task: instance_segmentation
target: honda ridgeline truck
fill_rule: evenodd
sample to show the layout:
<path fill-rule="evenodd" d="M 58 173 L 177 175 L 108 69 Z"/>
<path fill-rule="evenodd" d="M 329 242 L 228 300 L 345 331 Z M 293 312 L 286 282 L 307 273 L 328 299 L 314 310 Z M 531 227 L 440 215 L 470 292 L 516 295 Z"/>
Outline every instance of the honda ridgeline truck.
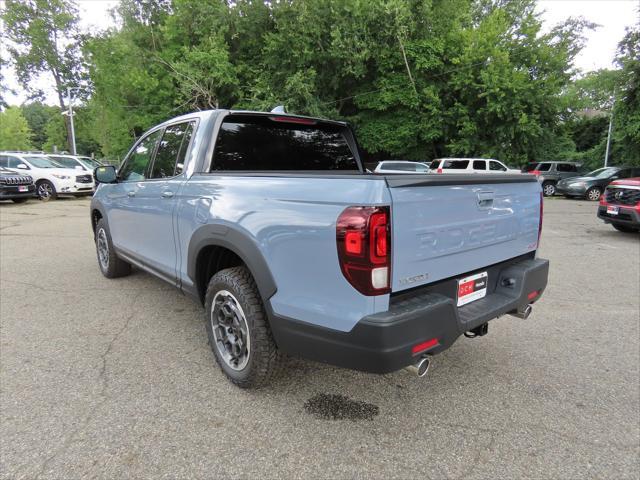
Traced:
<path fill-rule="evenodd" d="M 151 129 L 136 142 L 118 170 L 104 165 L 93 172 L 99 185 L 90 206 L 99 267 L 108 279 L 129 274 L 132 264 L 165 280 L 204 305 L 206 328 L 215 359 L 226 376 L 241 388 L 266 384 L 286 354 L 367 372 L 386 373 L 407 367 L 423 376 L 433 355 L 448 349 L 460 335 L 481 336 L 487 333 L 487 321 L 508 313 L 525 319 L 547 285 L 548 261 L 536 257 L 542 225 L 542 189 L 534 176 L 518 174 L 463 174 L 452 176 L 432 174 L 377 174 L 364 171 L 353 132 L 346 123 L 284 114 L 218 110 L 180 116 Z"/>

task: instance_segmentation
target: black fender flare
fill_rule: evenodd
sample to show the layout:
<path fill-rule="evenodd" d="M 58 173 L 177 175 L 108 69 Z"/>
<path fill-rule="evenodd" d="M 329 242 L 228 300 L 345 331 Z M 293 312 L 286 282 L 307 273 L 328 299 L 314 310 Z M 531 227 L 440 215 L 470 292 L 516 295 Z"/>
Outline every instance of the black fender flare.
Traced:
<path fill-rule="evenodd" d="M 96 224 L 94 224 L 94 211 L 98 211 L 100 213 L 101 217 L 107 225 L 107 228 L 109 228 L 108 219 L 105 213 L 105 209 L 100 201 L 96 198 L 92 198 L 89 211 L 90 215 L 91 226 L 95 236 L 95 230 Z"/>
<path fill-rule="evenodd" d="M 245 264 L 254 278 L 263 301 L 265 303 L 277 292 L 277 286 L 266 261 L 259 248 L 257 243 L 249 233 L 236 227 L 223 224 L 208 224 L 200 227 L 193 233 L 189 242 L 187 256 L 187 274 L 196 289 L 198 288 L 196 272 L 198 256 L 202 249 L 211 246 L 223 247 L 235 253 Z"/>

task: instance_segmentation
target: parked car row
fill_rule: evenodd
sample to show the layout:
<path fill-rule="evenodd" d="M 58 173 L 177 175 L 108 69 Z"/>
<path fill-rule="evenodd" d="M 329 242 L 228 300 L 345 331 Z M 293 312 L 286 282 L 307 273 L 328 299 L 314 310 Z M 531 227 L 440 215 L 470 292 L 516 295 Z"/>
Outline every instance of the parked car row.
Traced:
<path fill-rule="evenodd" d="M 560 194 L 570 198 L 583 198 L 593 201 L 598 201 L 608 185 L 615 180 L 624 179 L 640 176 L 640 167 L 616 166 L 600 168 L 587 173 L 583 171 L 581 164 L 571 162 L 549 161 L 547 162 L 532 162 L 523 168 L 523 173 L 535 174 L 541 184 L 545 197 Z"/>
<path fill-rule="evenodd" d="M 503 163 L 495 159 L 473 158 L 440 158 L 429 162 L 431 163 L 400 160 L 386 160 L 379 162 L 373 173 L 396 173 L 400 174 L 413 173 L 436 173 L 440 174 L 449 173 L 454 174 L 485 173 L 489 174 L 504 173 L 520 173 L 520 170 L 510 168 Z"/>
<path fill-rule="evenodd" d="M 15 199 L 19 201 L 29 197 L 36 197 L 44 201 L 57 198 L 58 195 L 71 195 L 76 196 L 91 195 L 95 189 L 95 183 L 93 177 L 93 169 L 102 164 L 88 157 L 65 155 L 6 151 L 0 153 L 0 167 L 6 175 L 5 181 L 0 181 L 2 188 L 2 199 Z M 13 185 L 14 177 L 11 172 L 17 173 L 24 183 L 28 178 L 30 182 Z M 29 193 L 21 190 L 17 191 L 14 187 L 24 187 L 25 185 L 29 186 Z"/>

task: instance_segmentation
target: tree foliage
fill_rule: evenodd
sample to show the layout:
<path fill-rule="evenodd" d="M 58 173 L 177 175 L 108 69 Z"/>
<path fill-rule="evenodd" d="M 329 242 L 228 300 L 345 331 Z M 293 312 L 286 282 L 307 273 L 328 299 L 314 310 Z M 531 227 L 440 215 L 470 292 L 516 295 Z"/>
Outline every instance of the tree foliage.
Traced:
<path fill-rule="evenodd" d="M 189 111 L 216 108 L 268 110 L 281 103 L 294 113 L 342 119 L 353 123 L 367 159 L 398 158 L 427 160 L 444 155 L 496 157 L 513 164 L 550 159 L 576 159 L 595 165 L 602 158 L 606 131 L 604 116 L 582 114 L 586 109 L 608 114 L 616 92 L 613 161 L 633 160 L 638 144 L 638 33 L 629 32 L 618 54 L 619 70 L 603 70 L 577 79 L 573 61 L 584 44 L 583 33 L 594 25 L 572 18 L 544 33 L 534 0 L 311 0 L 307 1 L 215 0 L 121 0 L 116 10 L 118 27 L 84 40 L 81 56 L 91 82 L 91 95 L 77 118 L 79 148 L 97 148 L 110 157 L 122 157 L 136 136 L 160 121 Z M 30 53 L 54 32 L 62 32 L 69 55 L 59 55 L 62 60 L 78 56 L 73 0 L 10 0 L 13 40 L 18 46 L 12 54 L 16 65 L 41 57 Z M 45 24 L 17 22 L 18 11 L 45 12 Z M 69 74 L 65 84 L 81 81 L 82 70 L 64 66 Z M 46 68 L 34 60 L 30 65 Z"/>
<path fill-rule="evenodd" d="M 424 160 L 445 155 L 495 156 L 518 164 L 547 155 L 542 145 L 558 141 L 567 106 L 558 100 L 571 81 L 573 59 L 581 47 L 581 33 L 591 25 L 573 19 L 543 35 L 533 0 L 316 0 L 307 2 L 213 1 L 180 0 L 122 0 L 119 10 L 123 26 L 86 43 L 94 92 L 92 103 L 100 118 L 102 150 L 108 154 L 123 153 L 133 136 L 163 118 L 188 111 L 215 107 L 269 109 L 281 103 L 294 113 L 342 118 L 355 124 L 362 147 L 374 157 L 391 156 Z"/>
<path fill-rule="evenodd" d="M 65 108 L 65 98 L 66 87 L 79 87 L 82 77 L 82 63 L 80 55 L 80 37 L 77 30 L 78 12 L 74 2 L 67 0 L 6 0 L 2 16 L 5 26 L 3 41 L 7 41 L 7 49 L 13 61 L 19 81 L 35 95 L 39 93 L 33 86 L 39 74 L 49 74 L 53 80 L 61 109 Z M 70 145 L 70 129 L 67 128 L 68 145 Z"/>
<path fill-rule="evenodd" d="M 32 146 L 32 133 L 27 121 L 18 107 L 9 107 L 0 113 L 0 150 L 29 150 Z"/>

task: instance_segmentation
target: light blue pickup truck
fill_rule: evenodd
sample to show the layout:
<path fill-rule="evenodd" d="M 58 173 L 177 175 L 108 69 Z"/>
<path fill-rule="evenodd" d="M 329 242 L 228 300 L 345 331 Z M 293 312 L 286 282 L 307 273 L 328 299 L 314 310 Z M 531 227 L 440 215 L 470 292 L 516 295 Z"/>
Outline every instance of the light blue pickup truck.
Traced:
<path fill-rule="evenodd" d="M 368 372 L 385 373 L 407 368 L 424 376 L 432 356 L 450 347 L 461 334 L 472 337 L 486 335 L 488 321 L 507 313 L 525 319 L 547 285 L 548 261 L 536 257 L 542 225 L 542 191 L 534 175 L 504 174 L 493 175 L 379 174 L 365 172 L 351 128 L 342 122 L 277 113 L 214 110 L 177 117 L 149 130 L 136 142 L 117 171 L 114 167 L 98 167 L 93 174 L 99 185 L 90 206 L 99 267 L 108 279 L 127 275 L 134 265 L 163 279 L 204 304 L 207 334 L 217 363 L 231 381 L 244 388 L 266 384 L 287 354 Z"/>

